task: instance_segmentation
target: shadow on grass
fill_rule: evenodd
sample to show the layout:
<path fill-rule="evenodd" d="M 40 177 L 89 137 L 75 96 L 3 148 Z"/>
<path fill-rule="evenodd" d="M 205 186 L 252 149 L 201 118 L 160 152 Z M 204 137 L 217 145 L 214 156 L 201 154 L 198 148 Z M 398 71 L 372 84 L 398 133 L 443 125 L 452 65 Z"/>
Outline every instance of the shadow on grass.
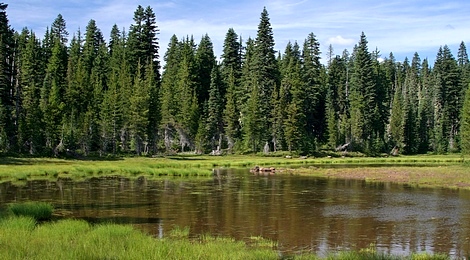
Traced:
<path fill-rule="evenodd" d="M 165 158 L 172 160 L 184 160 L 199 161 L 208 160 L 205 158 L 203 158 L 195 156 L 184 156 L 180 155 L 182 156 L 168 156 Z"/>
<path fill-rule="evenodd" d="M 74 157 L 55 157 L 57 158 L 51 157 L 30 157 L 32 158 L 24 157 L 0 157 L 0 165 L 36 165 L 40 164 L 45 165 L 49 164 L 60 165 L 64 165 L 72 163 L 74 161 L 118 161 L 125 159 L 121 157 L 82 157 L 78 158 Z"/>

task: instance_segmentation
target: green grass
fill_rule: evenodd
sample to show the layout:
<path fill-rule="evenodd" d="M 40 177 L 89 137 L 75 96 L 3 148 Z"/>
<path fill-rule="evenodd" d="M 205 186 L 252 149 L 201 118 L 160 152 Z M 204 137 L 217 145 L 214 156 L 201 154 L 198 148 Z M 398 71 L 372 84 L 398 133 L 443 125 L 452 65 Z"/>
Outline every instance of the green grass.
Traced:
<path fill-rule="evenodd" d="M 0 259 L 277 259 L 277 252 L 270 248 L 251 248 L 242 242 L 238 242 L 228 238 L 203 237 L 199 239 L 177 238 L 172 237 L 161 239 L 156 239 L 130 226 L 107 224 L 93 226 L 84 221 L 74 220 L 64 220 L 42 224 L 35 227 L 33 218 L 21 217 L 13 217 L 0 220 L 0 248 Z"/>
<path fill-rule="evenodd" d="M 401 156 L 395 157 L 342 157 L 338 156 L 317 158 L 304 158 L 296 157 L 292 158 L 259 156 L 255 155 L 203 156 L 193 155 L 183 155 L 154 158 L 141 157 L 127 158 L 115 158 L 111 160 L 69 160 L 46 158 L 0 158 L 0 182 L 10 181 L 15 182 L 22 182 L 34 179 L 46 179 L 55 180 L 59 178 L 68 178 L 81 180 L 93 177 L 112 176 L 119 176 L 131 178 L 146 177 L 150 179 L 169 176 L 182 177 L 211 177 L 213 168 L 250 168 L 256 165 L 263 166 L 272 166 L 278 169 L 283 168 L 296 168 L 308 166 L 327 167 L 337 167 L 348 168 L 380 166 L 388 168 L 394 166 L 413 166 L 416 170 L 416 166 L 433 166 L 458 167 L 469 170 L 470 166 L 460 154 L 440 155 Z M 458 176 L 466 180 L 470 179 L 465 176 Z M 434 183 L 433 179 L 429 183 Z"/>
<path fill-rule="evenodd" d="M 26 202 L 24 203 L 15 203 L 8 205 L 8 211 L 12 213 L 13 215 L 18 216 L 22 216 L 31 217 L 35 219 L 40 221 L 47 220 L 51 219 L 53 211 L 53 207 L 50 203 L 40 202 Z"/>
<path fill-rule="evenodd" d="M 281 259 L 281 254 L 276 251 L 277 243 L 258 237 L 251 237 L 249 243 L 227 238 L 204 235 L 197 238 L 189 238 L 189 228 L 176 228 L 166 238 L 156 239 L 130 226 L 110 224 L 93 225 L 81 220 L 62 220 L 55 222 L 47 222 L 37 225 L 35 220 L 31 217 L 9 217 L 0 219 L 0 259 L 244 259 Z M 450 259 L 445 255 L 415 254 L 405 257 L 401 257 L 379 253 L 373 247 L 353 252 L 333 252 L 322 258 L 312 254 L 282 256 L 286 259 L 406 259 L 420 260 L 425 259 Z"/>

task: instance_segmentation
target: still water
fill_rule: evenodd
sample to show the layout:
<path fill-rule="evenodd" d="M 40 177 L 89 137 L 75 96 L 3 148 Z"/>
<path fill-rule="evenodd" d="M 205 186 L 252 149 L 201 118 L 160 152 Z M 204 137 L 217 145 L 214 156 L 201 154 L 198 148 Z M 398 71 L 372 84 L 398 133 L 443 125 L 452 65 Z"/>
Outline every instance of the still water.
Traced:
<path fill-rule="evenodd" d="M 286 253 L 315 252 L 322 255 L 328 251 L 366 248 L 373 244 L 381 252 L 403 255 L 415 252 L 445 253 L 457 258 L 470 256 L 470 192 L 444 189 L 419 189 L 397 184 L 381 183 L 370 183 L 352 180 L 332 180 L 320 178 L 287 175 L 259 176 L 252 175 L 246 170 L 218 170 L 212 178 L 180 178 L 160 180 L 113 178 L 95 178 L 84 181 L 62 179 L 55 181 L 31 181 L 18 187 L 10 183 L 0 183 L 0 208 L 4 208 L 7 203 L 31 200 L 52 202 L 56 209 L 56 213 L 62 217 L 85 219 L 94 223 L 107 222 L 131 224 L 158 237 L 164 237 L 167 232 L 175 227 L 190 227 L 190 235 L 208 234 L 233 237 L 244 241 L 251 236 L 260 236 L 277 241 L 279 250 Z"/>

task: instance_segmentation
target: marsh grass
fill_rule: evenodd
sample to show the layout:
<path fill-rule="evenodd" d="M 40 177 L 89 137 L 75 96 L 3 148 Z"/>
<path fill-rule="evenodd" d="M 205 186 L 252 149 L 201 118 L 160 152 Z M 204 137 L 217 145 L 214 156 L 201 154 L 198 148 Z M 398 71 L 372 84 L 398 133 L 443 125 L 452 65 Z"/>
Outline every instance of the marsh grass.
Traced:
<path fill-rule="evenodd" d="M 0 182 L 9 181 L 25 181 L 33 179 L 53 179 L 61 178 L 84 179 L 92 177 L 109 176 L 125 176 L 129 177 L 148 176 L 170 176 L 181 177 L 202 176 L 211 177 L 213 168 L 250 168 L 256 165 L 263 166 L 274 166 L 278 168 L 293 168 L 305 166 L 324 166 L 349 165 L 353 167 L 360 166 L 390 166 L 403 165 L 424 166 L 428 165 L 445 166 L 459 165 L 466 168 L 470 167 L 470 163 L 466 162 L 461 155 L 453 154 L 449 155 L 426 155 L 414 156 L 380 157 L 373 158 L 367 157 L 343 157 L 337 156 L 329 158 L 302 158 L 298 157 L 294 158 L 240 155 L 214 156 L 181 155 L 177 156 L 153 158 L 139 157 L 108 160 L 70 160 L 37 158 L 21 159 L 9 158 L 11 159 L 0 158 Z"/>
<path fill-rule="evenodd" d="M 426 253 L 413 254 L 403 257 L 389 255 L 378 252 L 372 247 L 357 251 L 345 252 L 333 252 L 322 258 L 312 254 L 282 256 L 275 248 L 277 244 L 261 237 L 250 237 L 251 244 L 229 238 L 204 235 L 197 238 L 190 238 L 189 228 L 176 227 L 166 238 L 156 239 L 130 226 L 111 224 L 104 224 L 92 225 L 84 221 L 67 219 L 54 222 L 45 222 L 38 225 L 32 217 L 9 217 L 0 219 L 0 259 L 154 259 L 292 259 L 383 259 L 387 260 L 402 259 L 418 260 L 425 259 L 451 259 L 447 256 L 442 254 L 431 255 Z"/>
<path fill-rule="evenodd" d="M 0 244 L 2 248 L 0 252 L 0 259 L 277 259 L 277 254 L 274 250 L 266 248 L 251 248 L 242 242 L 238 242 L 227 238 L 208 238 L 195 240 L 187 238 L 189 231 L 186 227 L 174 232 L 178 234 L 176 236 L 162 239 L 156 239 L 144 233 L 129 226 L 110 224 L 91 225 L 86 222 L 78 220 L 64 220 L 42 224 L 35 226 L 34 218 L 22 217 L 13 217 L 0 220 L 0 227 L 2 231 L 0 235 Z"/>
<path fill-rule="evenodd" d="M 13 215 L 18 216 L 22 216 L 31 217 L 39 221 L 48 220 L 52 218 L 53 208 L 52 204 L 44 202 L 26 202 L 24 203 L 15 203 L 8 205 L 8 211 L 12 213 Z"/>

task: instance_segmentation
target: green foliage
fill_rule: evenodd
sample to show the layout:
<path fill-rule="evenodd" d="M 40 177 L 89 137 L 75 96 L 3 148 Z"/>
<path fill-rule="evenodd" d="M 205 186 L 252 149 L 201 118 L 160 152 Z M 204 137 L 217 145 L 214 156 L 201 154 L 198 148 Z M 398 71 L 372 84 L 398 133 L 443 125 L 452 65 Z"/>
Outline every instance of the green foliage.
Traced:
<path fill-rule="evenodd" d="M 265 149 L 275 152 L 286 151 L 302 154 L 315 154 L 325 146 L 331 150 L 340 147 L 372 155 L 388 152 L 396 145 L 405 154 L 459 152 L 466 139 L 461 131 L 465 92 L 470 82 L 470 65 L 465 43 L 461 43 L 455 59 L 448 46 L 440 47 L 433 67 L 416 53 L 411 61 L 397 62 L 392 53 L 382 63 L 379 49 L 370 52 L 364 32 L 351 55 L 345 49 L 341 56 L 334 56 L 333 45 L 328 48 L 326 67 L 321 62 L 320 44 L 314 33 L 310 33 L 300 47 L 296 42 L 287 44 L 284 55 L 276 54 L 273 31 L 267 9 L 263 8 L 258 25 L 256 38 L 243 41 L 231 27 L 224 40 L 220 65 L 216 60 L 211 39 L 206 33 L 197 45 L 189 35 L 180 40 L 174 35 L 171 39 L 164 57 L 165 65 L 161 70 L 159 59 L 158 27 L 156 15 L 151 7 L 137 6 L 128 34 L 114 24 L 108 43 L 94 20 L 89 21 L 83 34 L 80 29 L 69 38 L 65 20 L 60 13 L 47 30 L 41 43 L 32 31 L 25 29 L 16 33 L 10 28 L 6 13 L 7 4 L 0 4 L 0 142 L 0 152 L 39 155 L 75 157 L 127 153 L 143 155 L 194 151 L 206 153 L 218 149 L 232 153 L 259 152 Z"/>
<path fill-rule="evenodd" d="M 469 86 L 466 91 L 464 103 L 462 111 L 461 120 L 460 132 L 461 136 L 460 143 L 463 155 L 469 155 L 470 153 L 470 83 Z"/>

